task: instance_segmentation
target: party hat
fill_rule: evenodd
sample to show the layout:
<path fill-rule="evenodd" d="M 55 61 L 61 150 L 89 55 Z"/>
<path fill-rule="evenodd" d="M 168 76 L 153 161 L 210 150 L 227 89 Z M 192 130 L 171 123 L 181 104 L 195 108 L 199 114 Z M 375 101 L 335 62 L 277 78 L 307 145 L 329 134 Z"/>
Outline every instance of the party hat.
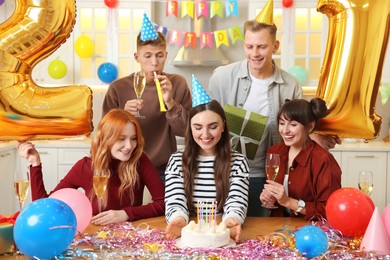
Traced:
<path fill-rule="evenodd" d="M 382 219 L 384 226 L 390 240 L 390 202 L 385 208 L 382 214 Z"/>
<path fill-rule="evenodd" d="M 378 208 L 376 207 L 372 215 L 368 226 L 366 230 L 362 241 L 360 247 L 361 250 L 371 251 L 371 250 L 383 253 L 384 254 L 390 254 L 390 242 L 380 215 Z"/>
<path fill-rule="evenodd" d="M 192 73 L 192 107 L 194 107 L 201 104 L 207 103 L 211 101 L 211 99 L 207 93 L 204 89 L 200 84 L 197 78 Z"/>
<path fill-rule="evenodd" d="M 256 16 L 255 20 L 261 23 L 264 23 L 269 25 L 273 25 L 273 0 L 268 0 L 268 1 L 257 16 Z"/>
<path fill-rule="evenodd" d="M 158 38 L 158 34 L 153 25 L 146 14 L 144 14 L 141 30 L 141 34 L 140 38 L 142 41 L 153 40 L 157 39 Z"/>

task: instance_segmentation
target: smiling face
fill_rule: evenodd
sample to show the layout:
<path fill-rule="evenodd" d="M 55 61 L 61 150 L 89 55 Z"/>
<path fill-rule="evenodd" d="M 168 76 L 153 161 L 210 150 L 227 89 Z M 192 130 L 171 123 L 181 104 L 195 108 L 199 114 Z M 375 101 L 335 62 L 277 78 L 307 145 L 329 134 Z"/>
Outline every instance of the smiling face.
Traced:
<path fill-rule="evenodd" d="M 273 73 L 272 56 L 278 50 L 279 46 L 279 42 L 270 33 L 267 29 L 263 29 L 255 32 L 248 30 L 245 32 L 244 43 L 244 49 L 246 58 L 247 58 L 252 75 L 260 79 L 265 79 L 271 77 Z"/>
<path fill-rule="evenodd" d="M 124 127 L 121 134 L 118 139 L 113 145 L 111 149 L 111 154 L 113 158 L 121 161 L 125 161 L 129 160 L 134 149 L 136 148 L 137 144 L 137 136 L 135 127 L 132 123 L 128 122 Z"/>
<path fill-rule="evenodd" d="M 134 53 L 134 57 L 137 62 L 140 63 L 141 69 L 142 71 L 146 72 L 147 82 L 153 82 L 154 78 L 153 72 L 156 71 L 157 74 L 161 74 L 164 68 L 165 63 L 167 56 L 166 47 L 161 45 L 156 46 L 150 45 L 145 45 L 139 47 L 136 53 Z"/>
<path fill-rule="evenodd" d="M 218 114 L 214 112 L 209 110 L 205 110 L 195 115 L 191 118 L 191 128 L 192 136 L 195 141 L 201 149 L 200 155 L 207 156 L 211 156 L 216 154 L 216 145 L 220 140 L 222 134 L 224 130 L 224 123 L 222 119 Z"/>
<path fill-rule="evenodd" d="M 292 147 L 296 148 L 300 150 L 309 137 L 309 133 L 313 130 L 314 126 L 314 122 L 310 123 L 308 128 L 305 128 L 305 126 L 297 121 L 288 119 L 282 115 L 281 115 L 279 119 L 279 132 L 283 139 L 285 144 Z"/>

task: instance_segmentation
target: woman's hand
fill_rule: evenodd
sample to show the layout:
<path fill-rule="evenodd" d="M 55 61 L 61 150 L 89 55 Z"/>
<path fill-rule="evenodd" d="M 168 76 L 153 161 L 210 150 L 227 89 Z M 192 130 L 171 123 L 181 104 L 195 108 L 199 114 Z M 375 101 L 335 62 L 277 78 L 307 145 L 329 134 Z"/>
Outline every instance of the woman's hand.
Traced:
<path fill-rule="evenodd" d="M 173 240 L 178 238 L 181 236 L 181 232 L 182 228 L 186 225 L 186 220 L 182 217 L 178 217 L 169 223 L 166 229 L 166 238 L 169 239 Z"/>
<path fill-rule="evenodd" d="M 266 180 L 266 184 L 264 185 L 264 189 L 262 193 L 267 192 L 266 194 L 270 195 L 271 196 L 276 199 L 279 204 L 285 207 L 287 202 L 289 198 L 286 193 L 285 190 L 284 186 L 281 184 L 271 180 Z M 264 193 L 263 199 L 266 195 Z"/>
<path fill-rule="evenodd" d="M 123 210 L 109 210 L 100 213 L 95 216 L 92 217 L 91 222 L 96 225 L 105 225 L 123 222 L 128 220 L 128 216 L 126 212 Z"/>
<path fill-rule="evenodd" d="M 259 198 L 263 206 L 264 205 L 271 205 L 275 204 L 276 200 L 276 199 L 271 193 L 271 192 L 266 189 L 263 189 L 262 193 L 260 194 Z"/>
<path fill-rule="evenodd" d="M 237 220 L 232 217 L 228 217 L 225 221 L 224 220 L 226 227 L 230 229 L 230 236 L 237 244 L 240 240 L 241 234 L 241 225 Z"/>
<path fill-rule="evenodd" d="M 19 155 L 24 158 L 33 166 L 37 166 L 41 164 L 41 161 L 40 156 L 38 152 L 35 148 L 35 145 L 30 142 L 18 142 L 17 148 L 18 150 Z"/>

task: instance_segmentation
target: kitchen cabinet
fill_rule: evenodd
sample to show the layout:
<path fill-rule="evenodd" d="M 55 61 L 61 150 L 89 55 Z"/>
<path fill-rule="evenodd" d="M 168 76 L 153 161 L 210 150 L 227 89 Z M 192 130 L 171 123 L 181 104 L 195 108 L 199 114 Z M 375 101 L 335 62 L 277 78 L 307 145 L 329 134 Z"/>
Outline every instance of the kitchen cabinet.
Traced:
<path fill-rule="evenodd" d="M 348 143 L 338 146 L 331 151 L 335 158 L 338 162 L 342 170 L 342 187 L 349 187 L 358 188 L 358 184 L 359 172 L 365 170 L 369 170 L 373 172 L 373 190 L 371 194 L 371 198 L 381 213 L 389 202 L 390 204 L 390 166 L 389 168 L 390 160 L 390 144 L 381 142 L 375 143 L 367 143 L 369 144 L 361 143 L 352 144 Z"/>
<path fill-rule="evenodd" d="M 14 192 L 13 183 L 14 173 L 16 169 L 15 167 L 16 157 L 16 149 L 13 147 L 11 147 L 0 151 L 0 189 L 1 193 L 0 200 L 0 214 L 12 214 L 17 211 L 19 206 L 15 207 L 15 202 L 17 202 L 16 196 Z"/>

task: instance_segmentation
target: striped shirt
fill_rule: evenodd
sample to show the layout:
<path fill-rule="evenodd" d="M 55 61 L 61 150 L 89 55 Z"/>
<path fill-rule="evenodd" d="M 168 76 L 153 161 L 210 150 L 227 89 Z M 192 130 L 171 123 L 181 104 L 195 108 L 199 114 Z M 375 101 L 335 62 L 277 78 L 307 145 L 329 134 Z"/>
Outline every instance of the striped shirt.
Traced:
<path fill-rule="evenodd" d="M 230 186 L 228 196 L 223 207 L 223 220 L 229 217 L 232 217 L 242 224 L 246 216 L 248 204 L 249 176 L 249 171 L 248 162 L 245 156 L 232 150 L 230 178 Z M 184 218 L 188 224 L 189 216 L 189 211 L 187 205 L 187 201 L 184 189 L 184 181 L 182 167 L 182 159 L 183 151 L 178 151 L 170 157 L 165 173 L 166 182 L 165 183 L 165 203 L 166 209 L 165 213 L 167 224 L 176 218 L 180 216 Z M 200 156 L 197 158 L 199 171 L 194 180 L 194 188 L 193 201 L 195 205 L 199 201 L 216 201 L 216 189 L 214 175 L 214 164 L 215 156 Z"/>

